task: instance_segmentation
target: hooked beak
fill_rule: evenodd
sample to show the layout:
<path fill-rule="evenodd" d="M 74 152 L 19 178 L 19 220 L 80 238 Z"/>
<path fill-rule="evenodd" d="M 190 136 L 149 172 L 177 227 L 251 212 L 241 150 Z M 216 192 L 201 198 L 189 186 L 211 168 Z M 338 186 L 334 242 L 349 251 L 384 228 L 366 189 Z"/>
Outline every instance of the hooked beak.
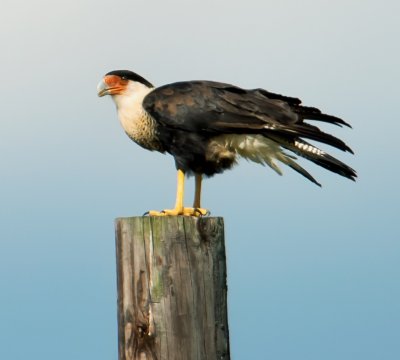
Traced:
<path fill-rule="evenodd" d="M 108 86 L 104 80 L 104 79 L 100 81 L 97 87 L 97 93 L 99 97 L 100 97 L 111 94 L 110 93 L 109 90 L 110 90 Z"/>
<path fill-rule="evenodd" d="M 126 89 L 129 80 L 123 79 L 119 76 L 113 75 L 105 75 L 103 79 L 100 82 L 97 87 L 98 96 L 101 97 L 107 95 L 119 95 L 124 93 Z"/>

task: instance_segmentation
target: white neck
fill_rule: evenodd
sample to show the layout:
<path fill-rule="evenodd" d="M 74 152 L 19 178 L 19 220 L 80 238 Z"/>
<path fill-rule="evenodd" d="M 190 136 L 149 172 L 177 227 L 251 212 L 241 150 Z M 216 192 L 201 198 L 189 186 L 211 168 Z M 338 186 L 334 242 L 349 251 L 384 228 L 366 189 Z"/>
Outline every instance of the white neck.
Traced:
<path fill-rule="evenodd" d="M 140 120 L 144 113 L 142 103 L 145 96 L 155 88 L 150 88 L 140 83 L 130 81 L 126 89 L 122 94 L 114 95 L 112 97 L 116 105 L 119 119 L 122 126 L 127 134 L 131 136 L 135 133 L 136 123 Z"/>

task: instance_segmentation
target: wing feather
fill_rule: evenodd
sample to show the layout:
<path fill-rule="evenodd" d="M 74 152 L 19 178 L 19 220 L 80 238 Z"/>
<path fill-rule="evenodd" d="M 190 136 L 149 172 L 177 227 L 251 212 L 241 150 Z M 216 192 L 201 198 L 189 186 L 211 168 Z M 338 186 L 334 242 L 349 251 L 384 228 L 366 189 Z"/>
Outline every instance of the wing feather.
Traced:
<path fill-rule="evenodd" d="M 308 152 L 296 147 L 296 142 L 307 144 L 303 139 L 308 139 L 324 143 L 344 151 L 353 152 L 343 141 L 336 137 L 321 130 L 316 126 L 303 121 L 308 119 L 329 123 L 340 126 L 351 126 L 340 118 L 322 113 L 318 108 L 302 106 L 299 99 L 271 93 L 263 89 L 246 90 L 232 85 L 207 81 L 191 81 L 171 84 L 160 87 L 149 93 L 143 101 L 143 107 L 161 126 L 199 133 L 206 137 L 211 137 L 223 134 L 260 134 L 276 142 L 283 147 L 329 170 L 354 180 L 356 175 L 353 169 L 322 151 Z M 289 160 L 285 163 L 312 181 L 318 183 L 306 171 L 295 163 Z"/>
<path fill-rule="evenodd" d="M 321 111 L 315 108 L 301 106 L 301 100 L 267 92 L 263 89 L 247 90 L 230 85 L 215 82 L 201 81 L 192 81 L 171 84 L 156 89 L 146 96 L 143 105 L 147 112 L 164 126 L 178 128 L 182 130 L 221 134 L 226 133 L 258 133 L 263 132 L 267 137 L 270 132 L 301 137 L 325 143 L 344 151 L 353 152 L 343 141 L 322 131 L 317 127 L 304 122 L 305 119 L 309 119 L 332 123 L 338 125 L 349 125 L 337 117 L 321 113 Z"/>

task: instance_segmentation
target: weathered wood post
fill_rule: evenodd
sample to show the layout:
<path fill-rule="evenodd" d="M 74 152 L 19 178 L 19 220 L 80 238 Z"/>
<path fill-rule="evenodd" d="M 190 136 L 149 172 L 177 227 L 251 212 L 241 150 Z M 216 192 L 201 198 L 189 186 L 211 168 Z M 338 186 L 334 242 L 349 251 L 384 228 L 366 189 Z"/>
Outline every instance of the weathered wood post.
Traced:
<path fill-rule="evenodd" d="M 226 259 L 225 252 L 223 218 L 170 217 L 142 217 L 122 218 L 116 219 L 116 242 L 117 264 L 119 360 L 204 360 L 229 359 L 229 339 L 227 313 Z"/>

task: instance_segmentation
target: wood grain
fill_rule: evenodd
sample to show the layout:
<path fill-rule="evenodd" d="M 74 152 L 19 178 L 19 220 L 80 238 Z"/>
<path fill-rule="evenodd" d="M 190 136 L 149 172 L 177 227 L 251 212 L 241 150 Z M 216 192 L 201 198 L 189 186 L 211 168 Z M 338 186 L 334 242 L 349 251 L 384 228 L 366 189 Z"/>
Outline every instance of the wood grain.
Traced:
<path fill-rule="evenodd" d="M 212 218 L 174 217 L 142 217 L 120 218 L 116 220 L 117 285 L 118 289 L 118 318 L 119 360 L 202 360 L 229 359 L 229 340 L 227 312 L 226 258 L 225 251 L 223 218 Z"/>

